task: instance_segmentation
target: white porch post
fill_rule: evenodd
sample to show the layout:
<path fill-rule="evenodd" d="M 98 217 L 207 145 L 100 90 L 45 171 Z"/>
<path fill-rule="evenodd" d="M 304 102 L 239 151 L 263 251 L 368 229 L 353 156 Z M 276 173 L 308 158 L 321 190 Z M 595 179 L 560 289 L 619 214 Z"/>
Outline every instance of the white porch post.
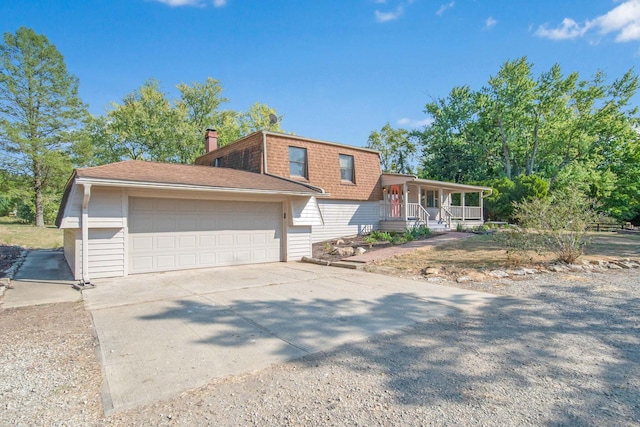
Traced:
<path fill-rule="evenodd" d="M 483 204 L 483 191 L 480 191 L 479 193 L 479 197 L 480 215 L 481 213 L 480 218 L 482 222 L 483 223 L 484 223 Z"/>
<path fill-rule="evenodd" d="M 82 232 L 82 283 L 90 283 L 89 266 L 89 224 L 88 209 L 91 192 L 91 184 L 83 184 L 84 190 L 82 206 L 82 218 L 81 222 Z"/>
<path fill-rule="evenodd" d="M 465 221 L 465 197 L 466 193 L 464 191 L 461 193 L 461 197 L 462 215 L 462 221 Z"/>
<path fill-rule="evenodd" d="M 403 183 L 403 218 L 405 222 L 407 221 L 408 207 L 408 187 L 406 183 L 407 182 Z"/>
<path fill-rule="evenodd" d="M 420 186 L 418 186 L 418 203 L 421 207 L 425 207 L 422 204 L 422 187 Z"/>
<path fill-rule="evenodd" d="M 438 191 L 438 201 L 439 217 L 439 221 L 441 221 L 442 222 L 444 218 L 443 213 L 443 193 L 442 188 L 439 188 Z"/>

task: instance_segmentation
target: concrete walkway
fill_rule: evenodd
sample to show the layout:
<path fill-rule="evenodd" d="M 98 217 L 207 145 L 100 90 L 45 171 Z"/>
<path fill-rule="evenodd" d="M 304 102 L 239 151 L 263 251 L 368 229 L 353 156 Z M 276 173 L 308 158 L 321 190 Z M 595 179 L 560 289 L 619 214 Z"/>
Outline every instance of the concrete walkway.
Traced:
<path fill-rule="evenodd" d="M 0 306 L 5 309 L 44 304 L 74 301 L 78 301 L 82 299 L 81 293 L 71 288 L 74 282 L 69 268 L 64 259 L 63 252 L 55 250 L 33 250 L 28 253 L 23 265 L 19 269 L 11 283 L 12 289 L 7 289 L 3 297 L 0 301 Z"/>
<path fill-rule="evenodd" d="M 125 278 L 95 280 L 96 288 L 83 291 L 86 308 L 91 311 L 99 341 L 105 377 L 104 398 L 105 411 L 122 410 L 167 397 L 205 384 L 216 378 L 243 374 L 371 336 L 435 318 L 473 310 L 496 297 L 487 294 L 363 272 L 301 263 L 275 263 L 255 265 L 129 276 Z"/>
<path fill-rule="evenodd" d="M 459 232 L 452 231 L 424 240 L 417 240 L 400 245 L 395 245 L 385 248 L 373 251 L 366 252 L 361 255 L 357 255 L 342 259 L 344 261 L 366 263 L 390 258 L 396 255 L 402 254 L 426 247 L 433 246 L 461 239 L 467 238 L 474 235 L 473 233 Z"/>

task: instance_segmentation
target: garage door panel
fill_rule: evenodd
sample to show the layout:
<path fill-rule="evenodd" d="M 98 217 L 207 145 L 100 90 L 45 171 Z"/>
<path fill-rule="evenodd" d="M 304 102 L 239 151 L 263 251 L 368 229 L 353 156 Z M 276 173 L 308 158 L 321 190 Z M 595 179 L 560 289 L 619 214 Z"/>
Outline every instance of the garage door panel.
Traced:
<path fill-rule="evenodd" d="M 267 203 L 157 199 L 131 198 L 129 205 L 130 273 L 137 273 L 181 269 L 280 261 L 282 256 L 282 209 L 280 203 Z"/>
<path fill-rule="evenodd" d="M 155 237 L 155 242 L 154 249 L 160 249 L 158 250 L 169 249 L 175 249 L 176 245 L 175 244 L 175 237 L 173 236 L 159 236 Z"/>
<path fill-rule="evenodd" d="M 196 242 L 197 244 L 197 239 L 196 235 L 188 235 L 184 236 L 179 236 L 177 237 L 178 243 L 178 248 L 181 249 L 194 249 L 197 247 Z"/>
<path fill-rule="evenodd" d="M 133 251 L 142 250 L 149 250 L 153 249 L 154 243 L 154 239 L 149 236 L 131 236 L 130 240 L 131 242 L 131 248 Z"/>

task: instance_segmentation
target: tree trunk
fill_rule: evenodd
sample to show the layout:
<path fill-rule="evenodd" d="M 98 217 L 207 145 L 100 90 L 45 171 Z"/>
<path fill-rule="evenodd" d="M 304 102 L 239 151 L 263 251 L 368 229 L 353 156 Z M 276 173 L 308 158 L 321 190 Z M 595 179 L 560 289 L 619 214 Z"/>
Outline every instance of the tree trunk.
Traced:
<path fill-rule="evenodd" d="M 44 227 L 43 203 L 42 192 L 42 179 L 40 171 L 40 165 L 36 162 L 34 162 L 34 180 L 35 202 L 35 227 Z"/>

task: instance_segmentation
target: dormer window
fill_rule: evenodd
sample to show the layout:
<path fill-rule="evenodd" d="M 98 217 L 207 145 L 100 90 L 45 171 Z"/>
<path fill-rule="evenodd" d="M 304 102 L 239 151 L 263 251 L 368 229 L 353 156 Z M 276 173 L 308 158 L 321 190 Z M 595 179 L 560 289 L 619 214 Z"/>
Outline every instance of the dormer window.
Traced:
<path fill-rule="evenodd" d="M 222 165 L 222 157 L 218 157 L 217 159 L 216 157 L 212 163 L 212 166 L 215 167 L 221 167 Z"/>
<path fill-rule="evenodd" d="M 290 176 L 295 177 L 301 177 L 306 179 L 308 178 L 307 157 L 307 152 L 306 148 L 297 147 L 289 146 L 289 156 Z"/>
<path fill-rule="evenodd" d="M 354 177 L 354 157 L 350 155 L 339 154 L 339 158 L 341 181 L 353 183 L 355 182 Z"/>

